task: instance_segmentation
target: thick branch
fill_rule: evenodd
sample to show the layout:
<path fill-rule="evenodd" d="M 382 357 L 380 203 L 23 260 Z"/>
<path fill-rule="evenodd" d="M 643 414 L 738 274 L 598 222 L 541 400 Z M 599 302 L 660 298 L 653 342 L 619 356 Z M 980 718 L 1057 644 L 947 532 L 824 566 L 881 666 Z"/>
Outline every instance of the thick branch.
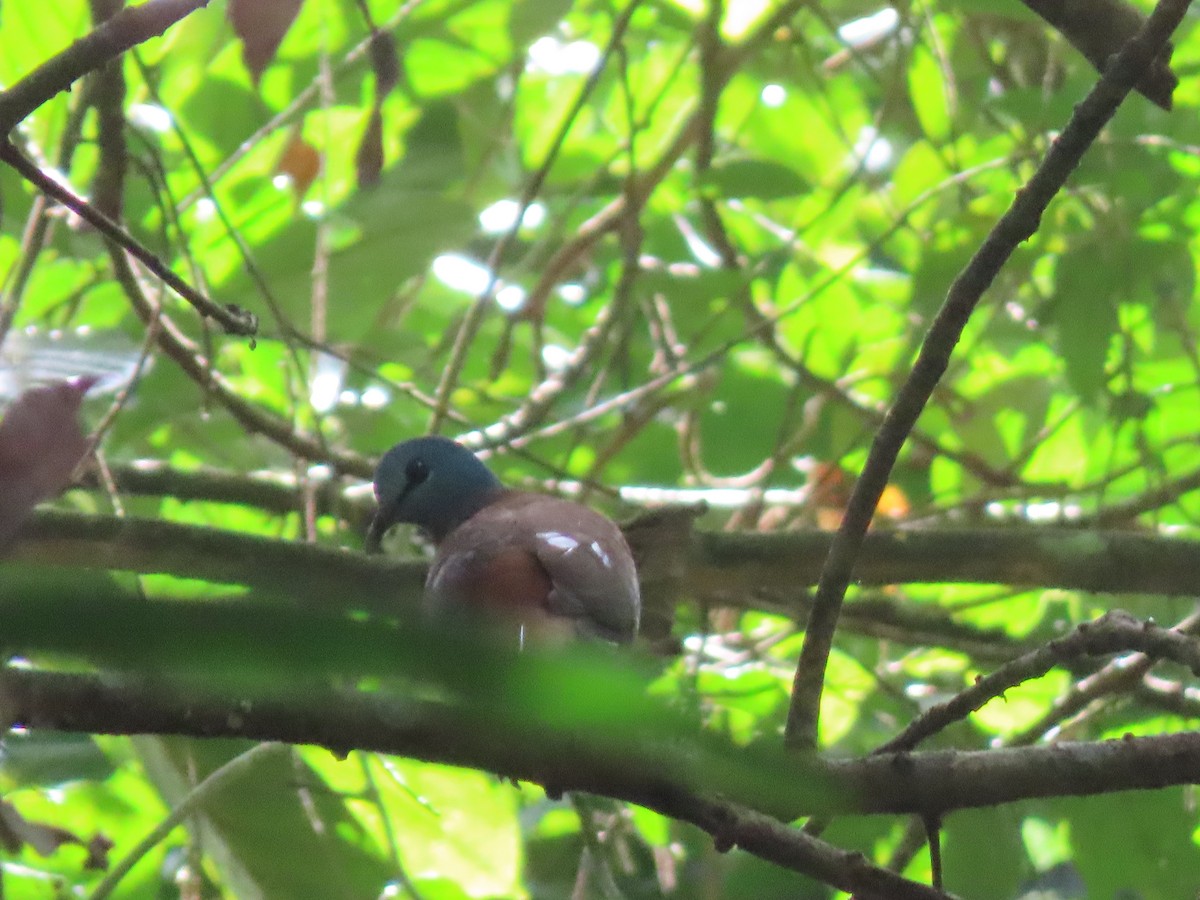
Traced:
<path fill-rule="evenodd" d="M 32 563 L 161 574 L 277 589 L 301 599 L 352 595 L 361 600 L 377 591 L 417 597 L 423 584 L 424 566 L 421 562 L 366 556 L 341 549 L 158 520 L 96 516 L 41 510 L 24 527 L 12 559 Z M 1200 595 L 1200 574 L 1194 564 L 1200 549 L 1193 540 L 1124 532 L 1083 532 L 1069 528 L 1029 528 L 873 532 L 866 537 L 855 580 L 862 586 L 914 583 L 967 583 L 1172 596 Z M 787 614 L 795 605 L 775 599 L 815 583 L 832 538 L 828 532 L 752 533 L 692 532 L 678 549 L 662 550 L 635 526 L 629 532 L 643 581 L 676 578 L 683 598 L 700 598 Z M 876 616 L 882 624 L 901 625 L 903 617 L 878 605 L 863 605 L 860 614 Z M 921 621 L 927 629 L 935 624 L 929 612 Z"/>
<path fill-rule="evenodd" d="M 1200 576 L 1193 563 L 1200 548 L 1195 541 L 1127 532 L 1095 532 L 1064 528 L 1018 527 L 870 532 L 863 540 L 861 555 L 854 571 L 856 585 L 877 585 L 901 583 L 969 583 L 1032 587 L 1056 587 L 1097 592 L 1184 595 L 1200 593 Z M 780 592 L 817 583 L 820 565 L 835 539 L 827 532 L 797 532 L 773 534 L 696 532 L 688 581 L 712 594 L 753 590 Z"/>
<path fill-rule="evenodd" d="M 343 549 L 274 539 L 250 534 L 148 519 L 84 516 L 56 511 L 35 514 L 24 527 L 9 559 L 46 565 L 164 574 L 234 585 L 243 585 L 303 603 L 337 607 L 348 597 L 382 611 L 402 606 L 402 598 L 418 599 L 424 583 L 424 566 L 349 552 Z"/>
<path fill-rule="evenodd" d="M 546 731 L 529 741 L 529 732 L 442 705 L 311 688 L 291 698 L 204 695 L 165 686 L 161 680 L 144 681 L 9 669 L 0 674 L 0 709 L 9 720 L 38 728 L 113 734 L 147 733 L 262 738 L 267 734 L 286 735 L 289 743 L 327 745 L 340 755 L 353 747 L 493 771 L 552 786 L 550 790 L 581 789 L 622 797 L 694 823 L 712 833 L 724 850 L 736 846 L 864 897 L 933 900 L 947 896 L 867 863 L 863 857 L 809 837 L 759 812 L 707 796 L 691 786 L 697 767 L 686 751 L 659 757 L 662 748 L 630 744 L 630 756 Z"/>
<path fill-rule="evenodd" d="M 11 669 L 0 672 L 0 707 L 9 721 L 36 728 L 107 734 L 179 734 L 200 737 L 241 737 L 329 747 L 339 752 L 357 748 L 497 772 L 550 787 L 551 791 L 578 790 L 615 797 L 692 820 L 721 837 L 720 807 L 736 818 L 738 805 L 784 821 L 811 814 L 938 813 L 1042 797 L 1077 796 L 1200 782 L 1200 734 L 1189 733 L 993 750 L 889 753 L 845 761 L 823 762 L 783 755 L 761 747 L 723 748 L 697 734 L 693 744 L 644 737 L 636 719 L 611 733 L 611 739 L 598 742 L 544 727 L 532 741 L 526 723 L 467 706 L 311 687 L 287 696 L 248 698 L 243 691 L 224 695 L 170 687 L 160 678 L 143 680 Z"/>
<path fill-rule="evenodd" d="M 1129 0 L 1021 0 L 1025 5 L 1063 34 L 1099 71 L 1103 72 L 1108 62 L 1144 24 L 1144 14 Z M 1135 85 L 1138 91 L 1164 109 L 1172 109 L 1172 94 L 1179 81 L 1170 68 L 1171 45 L 1167 43 Z"/>

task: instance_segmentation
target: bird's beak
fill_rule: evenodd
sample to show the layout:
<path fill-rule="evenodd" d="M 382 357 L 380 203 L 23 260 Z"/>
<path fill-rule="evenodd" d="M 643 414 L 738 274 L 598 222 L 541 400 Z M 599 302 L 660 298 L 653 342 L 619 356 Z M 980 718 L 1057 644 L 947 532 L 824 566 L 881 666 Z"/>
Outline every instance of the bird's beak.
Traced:
<path fill-rule="evenodd" d="M 389 520 L 385 510 L 381 509 L 376 512 L 370 524 L 365 537 L 365 551 L 369 554 L 378 554 L 381 550 L 382 538 L 393 523 Z"/>

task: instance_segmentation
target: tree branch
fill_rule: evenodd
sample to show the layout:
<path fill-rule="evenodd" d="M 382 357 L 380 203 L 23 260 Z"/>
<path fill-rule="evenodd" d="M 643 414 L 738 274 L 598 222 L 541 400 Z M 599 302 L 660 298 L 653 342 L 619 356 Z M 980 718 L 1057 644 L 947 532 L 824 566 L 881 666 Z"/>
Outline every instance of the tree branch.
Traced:
<path fill-rule="evenodd" d="M 1056 29 L 1100 71 L 1104 71 L 1110 57 L 1118 53 L 1128 40 L 1132 38 L 1144 24 L 1145 19 L 1141 11 L 1128 0 L 1021 0 L 1025 5 Z M 1167 43 L 1134 85 L 1140 93 L 1164 109 L 1171 110 L 1173 92 L 1179 81 L 1170 68 L 1171 45 Z"/>
<path fill-rule="evenodd" d="M 204 316 L 214 319 L 230 334 L 249 336 L 257 332 L 257 319 L 253 314 L 235 307 L 219 305 L 193 288 L 126 230 L 62 184 L 47 175 L 36 165 L 25 157 L 15 145 L 7 141 L 0 141 L 0 160 L 6 163 L 42 192 L 72 211 L 123 250 L 136 258 Z"/>
<path fill-rule="evenodd" d="M 1044 647 L 1009 662 L 949 700 L 929 708 L 897 736 L 882 745 L 877 752 L 882 753 L 912 749 L 928 737 L 970 714 L 1017 685 L 1042 676 L 1053 668 L 1082 656 L 1101 656 L 1134 650 L 1144 655 L 1148 667 L 1151 660 L 1170 659 L 1200 674 L 1200 645 L 1181 632 L 1139 621 L 1124 611 L 1114 610 L 1094 621 L 1081 623 L 1071 634 L 1048 642 Z"/>
<path fill-rule="evenodd" d="M 351 595 L 360 603 L 377 596 L 392 605 L 397 594 L 418 597 L 426 569 L 423 561 L 367 556 L 338 548 L 311 545 L 214 528 L 132 517 L 91 516 L 43 509 L 25 524 L 11 558 L 17 561 L 82 568 L 165 574 L 267 588 L 302 599 Z M 859 586 L 951 582 L 1173 596 L 1200 595 L 1200 574 L 1196 572 L 1197 541 L 1122 532 L 1082 532 L 1068 528 L 1021 528 L 874 532 L 866 536 L 856 579 Z M 674 578 L 681 598 L 705 598 L 724 604 L 786 614 L 795 606 L 774 598 L 794 594 L 797 587 L 814 584 L 833 537 L 827 532 L 751 533 L 690 532 L 681 547 L 662 550 L 635 522 L 627 531 L 643 581 Z M 920 625 L 927 635 L 951 619 L 907 616 L 897 603 L 891 608 L 863 600 L 855 614 L 900 628 Z"/>
<path fill-rule="evenodd" d="M 223 584 L 251 586 L 303 604 L 339 607 L 334 598 L 351 597 L 377 611 L 394 611 L 402 606 L 401 598 L 410 598 L 414 606 L 424 587 L 424 564 L 348 552 L 342 549 L 205 527 L 129 517 L 97 517 L 46 511 L 34 515 L 21 531 L 21 537 L 7 559 L 22 562 L 89 569 L 168 574 Z"/>
<path fill-rule="evenodd" d="M 903 444 L 946 369 L 951 354 L 977 303 L 1017 246 L 1037 232 L 1042 214 L 1123 100 L 1164 46 L 1190 5 L 1188 0 L 1161 0 L 1144 28 L 1126 45 L 1086 99 L 1078 105 L 1070 122 L 1052 143 L 1039 169 L 1021 190 L 965 268 L 955 280 L 924 341 L 911 374 L 900 389 L 875 438 L 824 567 L 794 679 L 786 731 L 786 742 L 797 747 L 815 747 L 825 670 L 842 602 L 868 527 Z"/>
<path fill-rule="evenodd" d="M 609 739 L 596 741 L 590 728 L 571 735 L 544 723 L 531 741 L 530 723 L 482 707 L 307 686 L 289 696 L 203 691 L 156 677 L 152 680 L 11 669 L 0 672 L 0 707 L 9 721 L 30 727 L 109 734 L 180 734 L 201 737 L 240 737 L 329 747 L 340 754 L 353 747 L 489 771 L 548 786 L 551 791 L 584 791 L 626 800 L 696 824 L 713 835 L 722 850 L 736 846 L 828 881 L 829 873 L 811 860 L 818 850 L 839 852 L 827 845 L 809 844 L 781 823 L 808 814 L 940 813 L 1040 797 L 1074 796 L 1163 787 L 1200 781 L 1200 734 L 1190 733 L 998 750 L 891 753 L 834 763 L 799 759 L 759 746 L 735 748 L 697 734 L 691 744 L 644 733 L 649 724 L 636 717 L 622 725 L 608 720 Z"/>
<path fill-rule="evenodd" d="M 97 71 L 139 43 L 161 34 L 169 27 L 195 10 L 207 4 L 208 0 L 150 0 L 140 6 L 123 9 L 0 95 L 0 158 L 43 193 L 65 206 L 139 260 L 203 315 L 215 319 L 229 334 L 252 335 L 258 330 L 255 317 L 245 311 L 217 304 L 190 286 L 111 217 L 112 197 L 107 194 L 106 211 L 93 205 L 76 195 L 63 184 L 48 176 L 22 153 L 10 138 L 12 129 L 38 107 L 91 71 Z"/>
<path fill-rule="evenodd" d="M 60 53 L 48 60 L 9 89 L 0 93 L 0 136 L 7 137 L 16 126 L 36 109 L 60 92 L 69 90 L 74 82 L 148 39 L 161 35 L 171 26 L 197 9 L 207 6 L 209 0 L 149 0 L 139 6 L 126 8 Z"/>

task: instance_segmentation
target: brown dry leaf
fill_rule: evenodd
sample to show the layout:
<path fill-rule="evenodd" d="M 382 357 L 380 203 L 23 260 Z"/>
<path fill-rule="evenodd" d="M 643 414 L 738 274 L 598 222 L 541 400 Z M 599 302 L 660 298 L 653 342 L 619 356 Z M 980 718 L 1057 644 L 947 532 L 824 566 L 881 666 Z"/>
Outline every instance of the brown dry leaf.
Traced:
<path fill-rule="evenodd" d="M 836 463 L 816 462 L 807 476 L 810 493 L 810 503 L 818 507 L 828 507 L 843 511 L 850 497 L 851 486 L 850 479 L 840 465 Z"/>
<path fill-rule="evenodd" d="M 243 42 L 243 60 L 257 87 L 262 73 L 274 57 L 284 37 L 300 12 L 304 0 L 229 0 L 227 15 L 237 35 Z"/>
<path fill-rule="evenodd" d="M 364 188 L 378 183 L 383 168 L 384 156 L 382 137 L 382 117 L 379 105 L 377 102 L 372 108 L 366 131 L 363 136 L 356 154 L 356 167 L 358 187 Z"/>
<path fill-rule="evenodd" d="M 108 855 L 115 845 L 114 841 L 102 834 L 98 833 L 84 845 L 88 853 L 83 867 L 88 870 L 106 870 L 108 866 Z"/>
<path fill-rule="evenodd" d="M 400 75 L 398 54 L 394 38 L 390 33 L 377 30 L 372 35 L 370 46 L 370 58 L 376 81 L 375 88 L 376 104 L 381 103 L 384 97 L 398 84 Z"/>
<path fill-rule="evenodd" d="M 0 843 L 7 852 L 15 854 L 27 845 L 45 858 L 51 855 L 65 843 L 80 844 L 87 852 L 86 867 L 92 869 L 105 869 L 108 863 L 107 855 L 113 844 L 107 837 L 98 834 L 90 841 L 86 842 L 75 834 L 60 827 L 31 821 L 23 816 L 7 801 L 0 801 Z"/>
<path fill-rule="evenodd" d="M 299 129 L 294 129 L 276 167 L 277 173 L 286 175 L 290 179 L 293 190 L 297 198 L 303 198 L 320 173 L 322 161 L 319 151 L 304 139 Z"/>
<path fill-rule="evenodd" d="M 13 402 L 0 421 L 0 547 L 5 546 L 34 507 L 43 500 L 54 497 L 69 484 L 72 474 L 87 450 L 87 439 L 78 420 L 78 412 L 84 395 L 95 383 L 95 378 L 80 378 L 67 382 L 57 382 L 28 389 Z"/>

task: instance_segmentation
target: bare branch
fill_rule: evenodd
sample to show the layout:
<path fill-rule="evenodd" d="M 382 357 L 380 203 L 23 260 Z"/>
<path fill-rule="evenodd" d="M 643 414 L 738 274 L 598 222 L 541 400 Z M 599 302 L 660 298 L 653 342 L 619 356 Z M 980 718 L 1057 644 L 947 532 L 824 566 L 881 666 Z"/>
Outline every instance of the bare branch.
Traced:
<path fill-rule="evenodd" d="M 0 135 L 7 137 L 16 126 L 36 109 L 59 93 L 70 89 L 75 81 L 143 42 L 159 35 L 197 9 L 207 6 L 209 0 L 149 0 L 139 6 L 126 8 L 60 53 L 43 64 L 9 89 L 0 93 Z"/>
<path fill-rule="evenodd" d="M 1037 232 L 1042 214 L 1125 97 L 1164 46 L 1190 5 L 1186 0 L 1162 0 L 1146 25 L 1116 58 L 1050 148 L 1040 167 L 1017 196 L 952 286 L 925 339 L 910 377 L 906 380 L 875 437 L 824 568 L 796 672 L 786 731 L 787 742 L 795 747 L 815 747 L 825 671 L 839 612 L 862 542 L 900 450 L 947 367 L 951 353 L 977 303 L 1017 246 Z"/>

